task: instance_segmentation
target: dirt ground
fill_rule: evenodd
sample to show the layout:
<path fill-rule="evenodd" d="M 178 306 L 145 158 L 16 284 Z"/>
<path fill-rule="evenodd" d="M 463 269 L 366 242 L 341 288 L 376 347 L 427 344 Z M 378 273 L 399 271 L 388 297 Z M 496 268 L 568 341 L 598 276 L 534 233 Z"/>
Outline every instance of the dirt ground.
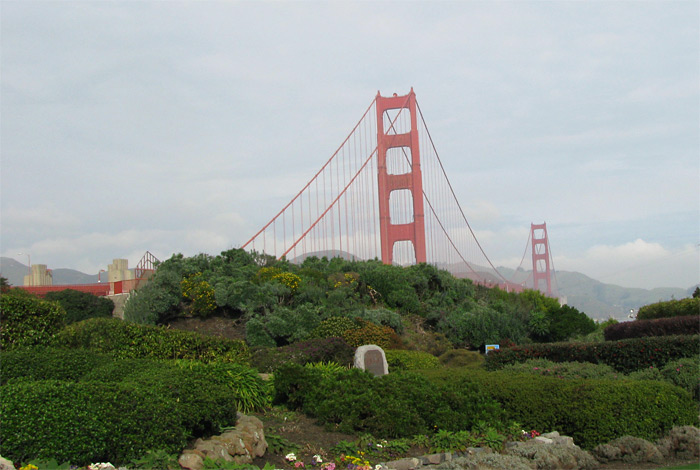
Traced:
<path fill-rule="evenodd" d="M 291 412 L 280 407 L 276 407 L 263 413 L 256 414 L 264 423 L 266 433 L 271 433 L 282 437 L 288 441 L 297 445 L 295 452 L 297 456 L 304 461 L 309 461 L 312 455 L 320 454 L 327 461 L 328 453 L 332 447 L 342 440 L 352 442 L 356 440 L 357 436 L 330 431 L 319 425 L 312 419 L 300 413 Z M 655 470 L 673 466 L 697 464 L 697 469 L 700 470 L 700 463 L 693 461 L 682 460 L 680 461 L 668 461 L 661 466 L 657 464 L 634 464 L 616 463 L 600 464 L 596 470 Z M 291 468 L 290 464 L 284 460 L 284 452 L 276 455 L 268 452 L 264 457 L 256 459 L 253 463 L 261 468 L 268 462 L 278 468 Z M 401 457 L 411 457 L 429 454 L 429 449 L 418 447 L 413 447 L 408 454 Z"/>

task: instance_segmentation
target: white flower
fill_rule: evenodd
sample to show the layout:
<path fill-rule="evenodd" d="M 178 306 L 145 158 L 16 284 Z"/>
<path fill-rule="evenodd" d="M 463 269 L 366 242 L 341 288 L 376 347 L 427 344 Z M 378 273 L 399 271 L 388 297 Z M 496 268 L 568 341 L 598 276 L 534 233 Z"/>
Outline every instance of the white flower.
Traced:
<path fill-rule="evenodd" d="M 379 444 L 377 444 L 375 445 L 379 448 L 383 448 L 383 445 Z"/>
<path fill-rule="evenodd" d="M 291 462 L 296 460 L 296 457 L 294 453 L 290 453 L 285 456 L 285 458 L 286 460 Z"/>
<path fill-rule="evenodd" d="M 374 468 L 374 470 L 380 470 L 382 469 L 382 465 L 381 464 L 377 464 Z"/>
<path fill-rule="evenodd" d="M 317 464 L 321 463 L 323 462 L 321 456 L 317 454 L 312 457 L 312 461 Z"/>

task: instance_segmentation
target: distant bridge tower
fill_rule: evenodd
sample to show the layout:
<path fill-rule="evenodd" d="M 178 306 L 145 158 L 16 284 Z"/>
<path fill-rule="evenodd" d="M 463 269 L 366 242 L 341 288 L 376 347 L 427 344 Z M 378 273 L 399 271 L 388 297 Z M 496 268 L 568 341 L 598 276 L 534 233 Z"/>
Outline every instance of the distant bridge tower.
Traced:
<path fill-rule="evenodd" d="M 543 291 L 550 297 L 552 296 L 549 245 L 547 233 L 546 223 L 540 224 L 531 224 L 532 261 L 533 267 L 533 284 L 535 290 L 540 290 L 540 280 L 546 281 L 546 290 Z"/>
<path fill-rule="evenodd" d="M 423 199 L 423 191 L 417 122 L 415 94 L 411 88 L 410 94 L 403 96 L 383 97 L 378 93 L 376 99 L 377 127 L 378 185 L 381 251 L 382 261 L 386 264 L 392 264 L 394 258 L 394 246 L 396 242 L 407 241 L 412 244 L 416 263 L 426 262 L 426 244 Z M 412 221 L 405 223 L 392 223 L 390 199 L 392 191 L 409 190 L 412 201 Z M 410 130 L 399 134 L 392 120 L 388 121 L 389 129 L 384 129 L 385 111 L 398 109 L 408 109 L 410 116 Z M 396 157 L 410 159 L 410 171 L 400 174 L 389 174 L 387 166 L 387 152 L 391 149 L 399 149 L 391 153 Z M 391 169 L 401 167 L 403 163 L 392 162 Z"/>

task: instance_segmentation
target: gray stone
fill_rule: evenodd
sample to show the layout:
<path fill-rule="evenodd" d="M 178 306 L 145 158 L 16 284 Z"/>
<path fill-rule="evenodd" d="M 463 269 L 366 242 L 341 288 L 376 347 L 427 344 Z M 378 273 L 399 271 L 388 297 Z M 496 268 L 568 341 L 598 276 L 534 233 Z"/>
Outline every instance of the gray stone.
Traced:
<path fill-rule="evenodd" d="M 395 470 L 414 470 L 422 466 L 422 462 L 416 458 L 406 458 L 397 460 L 384 463 L 387 468 Z"/>
<path fill-rule="evenodd" d="M 0 470 L 15 470 L 15 468 L 13 462 L 0 456 Z"/>
<path fill-rule="evenodd" d="M 442 453 L 438 453 L 436 454 L 432 454 L 421 457 L 422 465 L 436 465 L 441 463 L 447 460 L 446 455 L 448 454 Z M 450 458 L 451 460 L 451 454 L 449 454 Z"/>
<path fill-rule="evenodd" d="M 388 365 L 384 351 L 379 346 L 373 345 L 365 345 L 358 347 L 355 353 L 354 362 L 355 367 L 368 371 L 376 376 L 380 376 L 388 374 Z"/>
<path fill-rule="evenodd" d="M 568 446 L 566 447 L 571 447 L 575 446 L 574 442 L 572 437 L 566 436 L 558 436 L 552 438 L 554 444 L 559 445 Z"/>
<path fill-rule="evenodd" d="M 536 468 L 533 463 L 524 458 L 516 456 L 490 453 L 480 453 L 473 456 L 456 458 L 441 464 L 434 468 L 438 470 L 535 470 Z"/>
<path fill-rule="evenodd" d="M 189 470 L 202 470 L 204 466 L 203 459 L 201 456 L 195 453 L 183 453 L 178 460 L 179 465 L 183 468 Z"/>
<path fill-rule="evenodd" d="M 647 462 L 658 463 L 663 463 L 663 455 L 656 446 L 652 443 L 643 439 L 631 436 L 623 436 L 606 444 L 600 445 L 593 449 L 593 453 L 599 461 L 603 462 L 614 461 L 622 461 L 628 463 L 643 463 Z"/>
<path fill-rule="evenodd" d="M 196 453 L 201 457 L 205 457 L 243 464 L 251 464 L 254 458 L 264 456 L 268 446 L 263 431 L 263 423 L 258 418 L 238 413 L 236 426 L 224 433 L 205 440 L 197 439 L 193 445 L 194 449 L 186 450 L 182 454 Z M 192 457 L 188 457 L 189 461 L 197 461 Z"/>
<path fill-rule="evenodd" d="M 518 445 L 506 449 L 505 454 L 514 455 L 525 458 L 533 462 L 536 468 L 540 470 L 591 470 L 597 467 L 598 463 L 588 452 L 584 451 L 577 446 L 571 446 L 546 444 L 540 441 L 534 439 L 529 441 L 517 443 Z"/>
<path fill-rule="evenodd" d="M 551 439 L 546 437 L 540 436 L 538 436 L 533 439 L 536 441 L 545 444 L 552 444 L 554 441 Z"/>

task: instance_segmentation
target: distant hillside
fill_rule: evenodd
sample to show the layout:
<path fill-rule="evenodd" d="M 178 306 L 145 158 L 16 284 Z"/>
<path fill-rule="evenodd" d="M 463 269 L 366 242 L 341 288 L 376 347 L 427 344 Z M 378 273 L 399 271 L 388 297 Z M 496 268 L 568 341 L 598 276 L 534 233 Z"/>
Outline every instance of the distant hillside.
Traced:
<path fill-rule="evenodd" d="M 691 286 L 687 289 L 677 288 L 658 288 L 649 290 L 636 288 L 628 288 L 615 285 L 602 283 L 578 272 L 557 271 L 556 276 L 560 297 L 565 297 L 568 304 L 585 313 L 590 317 L 599 320 L 604 320 L 611 317 L 621 321 L 627 320 L 631 310 L 636 311 L 642 306 L 664 300 L 688 298 L 696 286 Z M 97 283 L 98 275 L 90 275 L 71 269 L 52 269 L 54 285 Z M 23 285 L 23 278 L 28 272 L 28 267 L 11 258 L 1 257 L 0 262 L 0 275 L 6 277 L 11 285 L 18 286 Z M 531 272 L 521 270 L 517 272 L 510 268 L 498 267 L 499 271 L 507 278 L 519 283 L 529 280 L 528 287 L 532 287 Z M 499 280 L 490 268 L 474 266 L 480 275 L 494 281 Z M 319 252 L 312 254 L 320 257 L 327 256 L 339 256 L 338 252 Z M 351 259 L 352 255 L 341 251 L 340 256 L 346 259 Z M 292 261 L 298 263 L 304 260 L 300 257 Z"/>
<path fill-rule="evenodd" d="M 603 320 L 611 317 L 621 321 L 628 319 L 631 310 L 636 311 L 642 306 L 657 302 L 674 298 L 679 299 L 691 296 L 695 286 L 686 289 L 678 288 L 657 288 L 649 290 L 645 289 L 623 287 L 612 284 L 605 284 L 578 272 L 557 271 L 553 281 L 558 288 L 558 296 L 566 298 L 567 304 L 584 312 L 594 319 Z M 528 286 L 532 288 L 531 271 L 519 271 L 516 279 L 520 280 L 529 279 Z M 508 268 L 498 267 L 499 271 L 507 277 L 512 276 L 514 271 Z"/>
<path fill-rule="evenodd" d="M 80 284 L 89 284 L 98 282 L 98 274 L 92 275 L 83 273 L 73 269 L 60 268 L 51 270 L 53 275 L 53 285 Z M 9 283 L 14 286 L 22 286 L 24 281 L 24 276 L 28 274 L 29 270 L 28 266 L 21 263 L 11 258 L 5 257 L 0 257 L 0 275 L 8 279 Z M 106 280 L 106 273 L 101 277 Z"/>

